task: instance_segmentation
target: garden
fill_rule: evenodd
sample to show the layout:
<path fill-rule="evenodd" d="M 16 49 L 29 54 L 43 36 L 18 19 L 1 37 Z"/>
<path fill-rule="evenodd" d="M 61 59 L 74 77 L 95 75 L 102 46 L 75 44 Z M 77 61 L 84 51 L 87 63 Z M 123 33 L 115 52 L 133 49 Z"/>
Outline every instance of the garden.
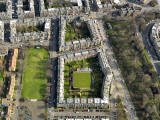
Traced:
<path fill-rule="evenodd" d="M 64 97 L 66 98 L 71 97 L 75 98 L 74 97 L 80 98 L 79 97 L 85 98 L 94 97 L 100 97 L 100 94 L 102 85 L 103 77 L 103 73 L 101 72 L 99 64 L 97 63 L 98 59 L 97 55 L 96 57 L 93 57 L 81 60 L 68 62 L 69 63 L 65 63 L 64 78 Z M 89 69 L 88 71 L 84 71 L 81 69 Z"/>

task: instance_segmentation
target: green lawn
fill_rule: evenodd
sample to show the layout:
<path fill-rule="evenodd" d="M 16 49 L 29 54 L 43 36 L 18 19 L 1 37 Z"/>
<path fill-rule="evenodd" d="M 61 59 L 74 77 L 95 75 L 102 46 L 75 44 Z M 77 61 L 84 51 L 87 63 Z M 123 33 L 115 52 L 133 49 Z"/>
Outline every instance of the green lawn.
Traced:
<path fill-rule="evenodd" d="M 90 89 L 91 83 L 91 72 L 75 72 L 73 73 L 74 83 L 74 87 L 77 88 L 83 88 Z"/>
<path fill-rule="evenodd" d="M 47 83 L 46 72 L 45 74 L 47 67 L 46 62 L 49 56 L 48 52 L 45 49 L 41 48 L 39 49 L 31 48 L 26 51 L 24 62 L 24 68 L 22 82 L 23 87 L 22 90 L 22 98 L 35 99 L 42 99 L 42 95 L 44 94 L 46 90 L 44 85 Z"/>
<path fill-rule="evenodd" d="M 67 3 L 53 3 L 52 8 L 67 7 L 72 7 L 74 5 Z"/>

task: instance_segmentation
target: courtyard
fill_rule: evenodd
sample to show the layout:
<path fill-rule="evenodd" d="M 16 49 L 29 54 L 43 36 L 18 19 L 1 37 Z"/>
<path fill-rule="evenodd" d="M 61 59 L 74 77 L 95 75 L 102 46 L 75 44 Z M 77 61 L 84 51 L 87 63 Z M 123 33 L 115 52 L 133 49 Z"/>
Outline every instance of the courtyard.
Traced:
<path fill-rule="evenodd" d="M 90 89 L 91 85 L 91 72 L 75 72 L 73 73 L 74 85 L 73 83 L 74 88 L 81 88 L 86 89 Z"/>
<path fill-rule="evenodd" d="M 90 32 L 86 23 L 84 22 L 80 22 L 74 23 L 76 22 L 70 22 L 72 23 L 67 23 L 66 28 L 65 40 L 66 42 L 79 40 L 83 38 L 87 38 L 90 37 Z"/>
<path fill-rule="evenodd" d="M 45 8 L 46 9 L 51 8 L 55 8 L 68 7 L 77 6 L 77 4 L 72 2 L 61 0 L 44 0 Z"/>
<path fill-rule="evenodd" d="M 0 12 L 6 12 L 6 4 L 2 2 L 0 2 Z"/>
<path fill-rule="evenodd" d="M 40 25 L 32 26 L 18 26 L 16 27 L 17 33 L 25 33 L 30 32 L 28 33 L 33 32 L 37 32 L 44 31 L 44 24 L 38 24 Z"/>
<path fill-rule="evenodd" d="M 29 11 L 30 7 L 29 9 L 30 4 L 29 6 L 29 1 L 27 0 L 23 0 L 23 10 L 28 11 Z"/>
<path fill-rule="evenodd" d="M 98 59 L 97 55 L 96 57 L 93 57 L 77 61 L 73 61 L 71 62 L 65 63 L 64 77 L 64 97 L 67 98 L 71 97 L 74 98 L 85 98 L 96 97 L 100 98 L 100 92 L 102 85 L 103 77 L 103 73 L 101 72 L 99 64 L 97 63 Z"/>
<path fill-rule="evenodd" d="M 49 57 L 49 55 L 46 49 L 42 48 L 36 49 L 38 48 L 31 48 L 26 51 L 24 61 L 24 68 L 22 78 L 22 92 L 21 96 L 22 98 L 35 99 L 42 99 L 42 98 L 46 91 L 47 78 L 46 75 L 47 65 L 47 61 Z"/>

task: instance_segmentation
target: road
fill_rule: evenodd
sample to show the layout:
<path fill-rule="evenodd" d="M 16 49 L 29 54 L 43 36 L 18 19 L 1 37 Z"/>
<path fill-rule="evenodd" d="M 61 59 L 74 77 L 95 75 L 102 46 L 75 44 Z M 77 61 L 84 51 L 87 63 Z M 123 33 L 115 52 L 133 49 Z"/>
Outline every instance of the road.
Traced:
<path fill-rule="evenodd" d="M 50 55 L 52 63 L 53 68 L 52 71 L 51 86 L 51 88 L 50 89 L 52 94 L 50 95 L 49 106 L 50 107 L 52 107 L 56 101 L 56 91 L 57 93 L 56 88 L 57 82 L 56 84 L 57 78 L 57 61 L 58 63 L 57 58 L 58 44 L 58 40 L 59 34 L 58 36 L 59 30 L 59 25 L 58 27 L 59 23 L 59 20 L 57 19 L 52 19 L 51 22 L 51 40 L 49 44 L 50 45 L 49 47 Z"/>

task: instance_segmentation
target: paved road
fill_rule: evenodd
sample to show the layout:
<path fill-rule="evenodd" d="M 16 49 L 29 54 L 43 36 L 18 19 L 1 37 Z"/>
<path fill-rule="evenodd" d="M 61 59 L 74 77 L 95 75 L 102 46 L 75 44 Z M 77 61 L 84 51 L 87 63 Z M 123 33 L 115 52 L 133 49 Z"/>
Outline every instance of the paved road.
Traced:
<path fill-rule="evenodd" d="M 51 24 L 52 27 L 50 28 L 52 29 L 51 32 L 51 40 L 49 44 L 50 44 L 49 48 L 50 54 L 51 59 L 52 57 L 51 61 L 52 59 L 52 67 L 53 65 L 52 74 L 51 82 L 51 86 L 50 90 L 51 88 L 51 93 L 52 93 L 50 97 L 49 106 L 52 107 L 56 101 L 56 86 L 57 82 L 56 84 L 57 78 L 57 60 L 56 56 L 57 58 L 58 44 L 58 38 L 59 34 L 58 36 L 59 30 L 59 25 L 58 27 L 59 23 L 59 20 L 57 19 L 52 19 Z"/>

